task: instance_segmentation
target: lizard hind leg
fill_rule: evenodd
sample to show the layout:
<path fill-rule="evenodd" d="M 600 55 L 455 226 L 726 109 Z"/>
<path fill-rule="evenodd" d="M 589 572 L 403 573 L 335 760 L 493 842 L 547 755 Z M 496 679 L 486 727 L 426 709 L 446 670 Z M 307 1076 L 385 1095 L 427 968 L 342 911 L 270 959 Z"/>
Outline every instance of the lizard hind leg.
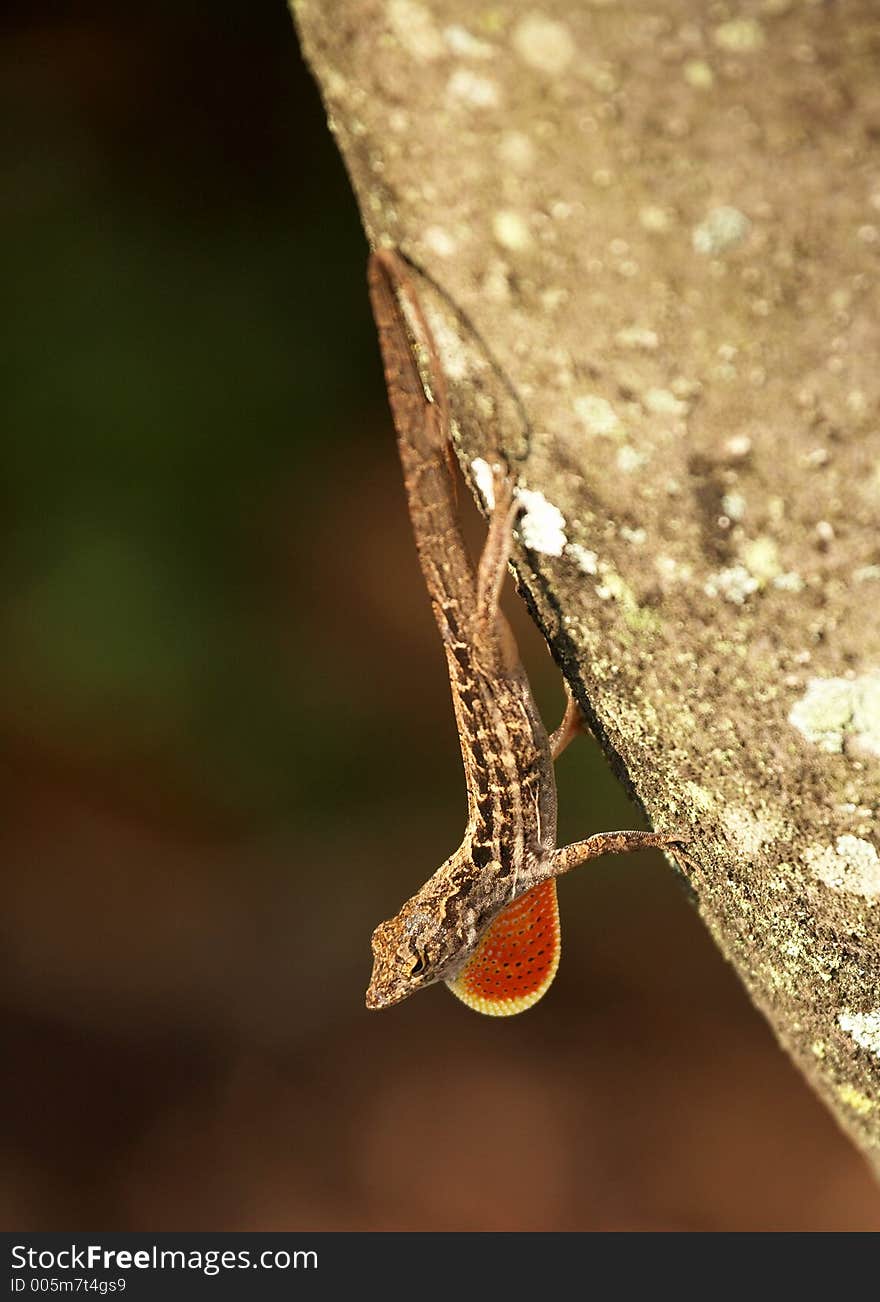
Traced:
<path fill-rule="evenodd" d="M 521 1012 L 535 1004 L 546 992 L 555 977 L 560 958 L 561 936 L 555 880 L 551 878 L 534 887 L 503 909 L 493 921 L 456 977 L 446 982 L 452 992 L 470 1008 L 490 1016 L 507 1016 Z"/>
<path fill-rule="evenodd" d="M 589 733 L 582 713 L 573 695 L 568 682 L 564 680 L 566 695 L 566 709 L 562 720 L 559 726 L 552 734 L 549 739 L 551 754 L 554 761 L 561 755 L 576 736 Z"/>
<path fill-rule="evenodd" d="M 515 519 L 523 507 L 513 493 L 513 480 L 499 468 L 495 466 L 493 474 L 494 499 L 488 532 L 479 563 L 478 573 L 477 614 L 478 622 L 485 627 L 493 622 L 497 615 L 501 590 L 507 570 L 513 541 L 512 533 Z"/>
<path fill-rule="evenodd" d="M 487 535 L 478 567 L 475 633 L 477 640 L 485 640 L 490 644 L 495 643 L 500 649 L 502 664 L 511 671 L 519 669 L 519 653 L 514 635 L 499 605 L 501 591 L 507 571 L 513 542 L 513 526 L 523 504 L 514 496 L 512 479 L 496 465 L 494 469 L 494 502 Z"/>

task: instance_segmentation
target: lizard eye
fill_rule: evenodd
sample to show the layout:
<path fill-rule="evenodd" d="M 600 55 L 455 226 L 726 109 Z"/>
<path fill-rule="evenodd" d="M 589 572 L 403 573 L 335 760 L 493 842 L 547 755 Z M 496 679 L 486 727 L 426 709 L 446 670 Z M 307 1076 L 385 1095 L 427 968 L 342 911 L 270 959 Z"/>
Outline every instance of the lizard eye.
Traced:
<path fill-rule="evenodd" d="M 410 972 L 411 976 L 416 976 L 421 974 L 424 972 L 427 965 L 425 957 L 421 952 L 417 951 L 416 959 L 411 968 Z"/>

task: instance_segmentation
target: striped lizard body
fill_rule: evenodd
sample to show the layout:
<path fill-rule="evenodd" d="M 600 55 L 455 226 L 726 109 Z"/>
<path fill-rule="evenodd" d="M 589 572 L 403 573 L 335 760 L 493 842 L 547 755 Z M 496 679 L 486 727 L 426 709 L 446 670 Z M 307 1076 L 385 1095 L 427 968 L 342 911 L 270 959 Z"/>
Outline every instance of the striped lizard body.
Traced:
<path fill-rule="evenodd" d="M 493 1016 L 516 1013 L 536 1002 L 551 984 L 559 962 L 560 935 L 555 878 L 575 865 L 603 853 L 678 843 L 676 839 L 648 832 L 605 833 L 557 850 L 556 846 L 557 800 L 553 761 L 580 728 L 580 715 L 571 698 L 562 724 L 550 739 L 539 716 L 512 633 L 497 604 L 510 555 L 517 506 L 511 476 L 494 468 L 494 501 L 487 539 L 477 569 L 469 557 L 457 514 L 446 385 L 436 348 L 412 284 L 409 266 L 399 254 L 382 250 L 371 255 L 368 280 L 419 559 L 445 650 L 467 784 L 468 816 L 462 844 L 389 921 L 379 924 L 373 935 L 374 968 L 366 999 L 368 1008 L 384 1008 L 441 979 L 468 1006 Z M 429 394 L 418 363 L 422 358 Z"/>

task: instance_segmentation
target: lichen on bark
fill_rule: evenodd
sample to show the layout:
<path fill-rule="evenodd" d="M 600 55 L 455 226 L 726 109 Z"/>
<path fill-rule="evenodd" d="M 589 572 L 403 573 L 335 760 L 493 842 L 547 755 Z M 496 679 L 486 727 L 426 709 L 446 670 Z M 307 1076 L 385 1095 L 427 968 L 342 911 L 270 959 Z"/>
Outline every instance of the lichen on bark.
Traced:
<path fill-rule="evenodd" d="M 688 831 L 694 863 L 689 880 L 701 915 L 779 1038 L 845 1128 L 880 1167 L 880 619 L 880 303 L 880 14 L 873 0 L 831 6 L 785 0 L 736 0 L 722 10 L 680 0 L 468 4 L 465 0 L 298 0 L 293 12 L 373 244 L 400 247 L 428 274 L 422 291 L 450 384 L 461 462 L 507 456 L 530 497 L 516 562 L 522 589 L 609 756 L 655 827 Z"/>

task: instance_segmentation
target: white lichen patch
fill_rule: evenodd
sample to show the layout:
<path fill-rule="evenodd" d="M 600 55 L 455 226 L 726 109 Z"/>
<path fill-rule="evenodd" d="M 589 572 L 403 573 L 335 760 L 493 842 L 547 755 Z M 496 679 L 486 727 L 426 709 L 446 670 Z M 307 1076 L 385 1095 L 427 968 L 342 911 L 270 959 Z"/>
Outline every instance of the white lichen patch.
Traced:
<path fill-rule="evenodd" d="M 497 243 L 509 251 L 520 252 L 528 248 L 533 241 L 527 220 L 518 212 L 506 209 L 497 211 L 493 216 L 492 221 L 493 234 Z"/>
<path fill-rule="evenodd" d="M 492 468 L 483 458 L 475 458 L 471 463 L 471 471 L 477 488 L 486 506 L 490 511 L 495 507 L 494 476 Z"/>
<path fill-rule="evenodd" d="M 522 61 L 532 68 L 555 77 L 563 73 L 575 57 L 576 45 L 567 26 L 560 22 L 546 17 L 538 13 L 524 15 L 515 26 L 512 37 L 513 48 Z"/>
<path fill-rule="evenodd" d="M 808 684 L 805 694 L 790 710 L 788 720 L 807 739 L 828 752 L 841 752 L 843 747 L 843 735 L 852 718 L 851 684 L 848 680 L 834 678 L 830 679 L 812 679 Z"/>
<path fill-rule="evenodd" d="M 555 200 L 550 207 L 550 215 L 557 221 L 567 221 L 579 210 L 576 205 L 564 200 Z"/>
<path fill-rule="evenodd" d="M 566 545 L 565 552 L 566 556 L 570 557 L 582 572 L 590 576 L 598 574 L 598 558 L 597 553 L 584 547 L 580 544 L 570 542 Z"/>
<path fill-rule="evenodd" d="M 850 678 L 814 678 L 809 681 L 805 693 L 790 709 L 788 720 L 809 741 L 830 753 L 840 753 L 845 749 L 861 756 L 880 758 L 880 673 L 875 672 Z"/>
<path fill-rule="evenodd" d="M 760 818 L 748 809 L 734 805 L 725 807 L 721 820 L 726 830 L 735 844 L 738 852 L 748 856 L 755 855 L 769 842 L 777 838 L 781 832 L 781 827 L 778 822 Z"/>
<path fill-rule="evenodd" d="M 618 417 L 611 403 L 603 397 L 593 394 L 584 394 L 575 398 L 573 404 L 575 413 L 589 434 L 600 436 L 620 436 L 623 431 Z"/>
<path fill-rule="evenodd" d="M 880 1058 L 880 1010 L 864 1014 L 840 1013 L 837 1019 L 839 1027 L 847 1034 L 862 1048 Z"/>
<path fill-rule="evenodd" d="M 470 375 L 471 368 L 463 341 L 445 317 L 426 306 L 425 315 L 435 343 L 444 375 L 454 381 L 462 380 Z"/>
<path fill-rule="evenodd" d="M 760 23 L 750 18 L 736 18 L 725 22 L 716 27 L 713 34 L 714 42 L 719 48 L 731 53 L 738 54 L 752 53 L 765 45 L 765 33 Z"/>
<path fill-rule="evenodd" d="M 868 400 L 863 390 L 859 389 L 853 389 L 848 392 L 846 396 L 846 405 L 847 409 L 857 420 L 861 420 L 865 415 L 868 410 L 869 405 Z"/>
<path fill-rule="evenodd" d="M 474 407 L 476 415 L 481 422 L 486 422 L 493 421 L 496 416 L 496 405 L 492 396 L 484 392 L 479 391 L 474 394 Z M 456 424 L 453 418 L 451 423 L 455 428 Z"/>
<path fill-rule="evenodd" d="M 723 495 L 721 505 L 723 513 L 731 520 L 736 521 L 742 520 L 746 514 L 747 504 L 745 497 L 741 493 L 735 492 L 730 492 Z"/>
<path fill-rule="evenodd" d="M 480 75 L 466 68 L 458 68 L 451 76 L 447 84 L 447 95 L 450 100 L 472 108 L 489 109 L 499 107 L 501 100 L 500 90 L 496 82 L 487 76 Z"/>
<path fill-rule="evenodd" d="M 867 1116 L 873 1111 L 875 1104 L 870 1098 L 850 1084 L 841 1084 L 837 1091 L 840 1101 L 861 1116 Z"/>
<path fill-rule="evenodd" d="M 679 398 L 669 389 L 657 387 L 648 389 L 643 396 L 643 404 L 648 411 L 654 414 L 675 417 L 681 417 L 687 414 L 690 405 Z"/>
<path fill-rule="evenodd" d="M 700 224 L 693 229 L 692 242 L 694 250 L 702 255 L 714 257 L 736 245 L 746 238 L 751 228 L 751 223 L 746 215 L 735 207 L 723 205 L 711 210 Z"/>
<path fill-rule="evenodd" d="M 328 68 L 324 75 L 324 84 L 326 95 L 331 102 L 341 100 L 347 93 L 349 84 L 347 79 L 338 69 Z"/>
<path fill-rule="evenodd" d="M 386 11 L 390 27 L 400 44 L 412 58 L 422 62 L 432 61 L 444 54 L 444 42 L 428 7 L 414 0 L 388 0 Z"/>
<path fill-rule="evenodd" d="M 633 591 L 620 574 L 610 564 L 601 562 L 598 567 L 601 581 L 596 587 L 596 594 L 602 600 L 615 602 L 620 608 L 626 623 L 634 632 L 650 632 L 659 627 L 659 620 L 654 613 L 640 605 Z"/>
<path fill-rule="evenodd" d="M 693 571 L 690 563 L 681 561 L 677 558 L 666 554 L 661 554 L 655 558 L 654 565 L 664 587 L 690 581 Z"/>
<path fill-rule="evenodd" d="M 725 441 L 724 448 L 725 454 L 732 460 L 742 460 L 750 454 L 752 447 L 752 439 L 747 435 L 740 434 L 731 436 Z"/>
<path fill-rule="evenodd" d="M 540 303 L 548 315 L 555 312 L 570 300 L 570 290 L 562 286 L 551 286 L 540 292 Z"/>
<path fill-rule="evenodd" d="M 566 521 L 560 510 L 545 498 L 541 491 L 517 488 L 515 492 L 525 509 L 518 522 L 518 531 L 523 544 L 528 549 L 552 556 L 561 556 L 566 546 L 567 540 L 565 532 Z"/>
<path fill-rule="evenodd" d="M 704 585 L 704 591 L 708 597 L 719 597 L 736 605 L 743 605 L 749 596 L 758 590 L 759 582 L 743 565 L 739 564 L 721 570 L 708 578 Z"/>
<path fill-rule="evenodd" d="M 786 571 L 776 576 L 772 581 L 773 587 L 779 590 L 795 593 L 801 592 L 804 587 L 804 581 L 801 575 L 795 571 Z"/>
<path fill-rule="evenodd" d="M 450 25 L 443 30 L 443 37 L 447 47 L 451 53 L 459 57 L 485 60 L 494 57 L 495 49 L 491 44 L 475 36 L 464 27 L 460 25 Z"/>
<path fill-rule="evenodd" d="M 444 227 L 433 225 L 423 231 L 422 241 L 426 248 L 439 257 L 446 258 L 452 257 L 457 251 L 458 245 L 453 236 Z"/>
<path fill-rule="evenodd" d="M 715 799 L 711 792 L 699 784 L 689 780 L 684 783 L 684 791 L 692 805 L 704 813 L 711 812 L 715 804 Z"/>
<path fill-rule="evenodd" d="M 629 474 L 641 469 L 646 463 L 647 459 L 646 455 L 632 445 L 626 444 L 617 451 L 616 462 L 617 467 L 622 473 Z"/>
<path fill-rule="evenodd" d="M 490 301 L 504 305 L 510 301 L 511 295 L 510 270 L 505 260 L 501 258 L 491 258 L 481 282 L 482 293 Z"/>
<path fill-rule="evenodd" d="M 531 139 L 525 132 L 510 130 L 503 135 L 498 146 L 498 155 L 501 162 L 509 168 L 516 171 L 525 172 L 532 168 L 537 158 L 536 148 Z"/>
<path fill-rule="evenodd" d="M 570 291 L 562 286 L 552 286 L 540 292 L 540 301 L 545 311 L 549 314 L 556 312 L 560 307 L 569 301 L 570 297 Z"/>
<path fill-rule="evenodd" d="M 850 735 L 845 743 L 847 751 L 864 758 L 880 759 L 880 675 L 865 675 L 854 680 L 853 713 Z"/>
<path fill-rule="evenodd" d="M 749 572 L 755 579 L 761 588 L 781 574 L 782 570 L 779 560 L 777 544 L 773 539 L 767 536 L 761 536 L 744 543 L 740 549 L 740 557 Z"/>
<path fill-rule="evenodd" d="M 645 205 L 639 211 L 638 217 L 641 225 L 645 230 L 655 233 L 664 233 L 672 227 L 673 221 L 673 216 L 669 209 L 656 205 Z"/>
<path fill-rule="evenodd" d="M 652 329 L 634 326 L 621 329 L 615 336 L 615 341 L 621 348 L 654 351 L 659 347 L 659 338 L 657 333 Z"/>
<path fill-rule="evenodd" d="M 811 449 L 803 454 L 801 458 L 803 464 L 812 470 L 826 465 L 831 461 L 831 454 L 828 448 L 824 446 L 820 446 Z"/>
<path fill-rule="evenodd" d="M 695 59 L 686 61 L 682 70 L 685 82 L 692 87 L 699 90 L 708 90 L 713 87 L 715 79 L 714 73 L 710 65 L 703 60 Z"/>
<path fill-rule="evenodd" d="M 838 836 L 834 847 L 817 845 L 809 847 L 804 851 L 803 858 L 814 875 L 829 888 L 868 898 L 880 896 L 880 856 L 874 846 L 865 839 L 849 834 Z"/>

